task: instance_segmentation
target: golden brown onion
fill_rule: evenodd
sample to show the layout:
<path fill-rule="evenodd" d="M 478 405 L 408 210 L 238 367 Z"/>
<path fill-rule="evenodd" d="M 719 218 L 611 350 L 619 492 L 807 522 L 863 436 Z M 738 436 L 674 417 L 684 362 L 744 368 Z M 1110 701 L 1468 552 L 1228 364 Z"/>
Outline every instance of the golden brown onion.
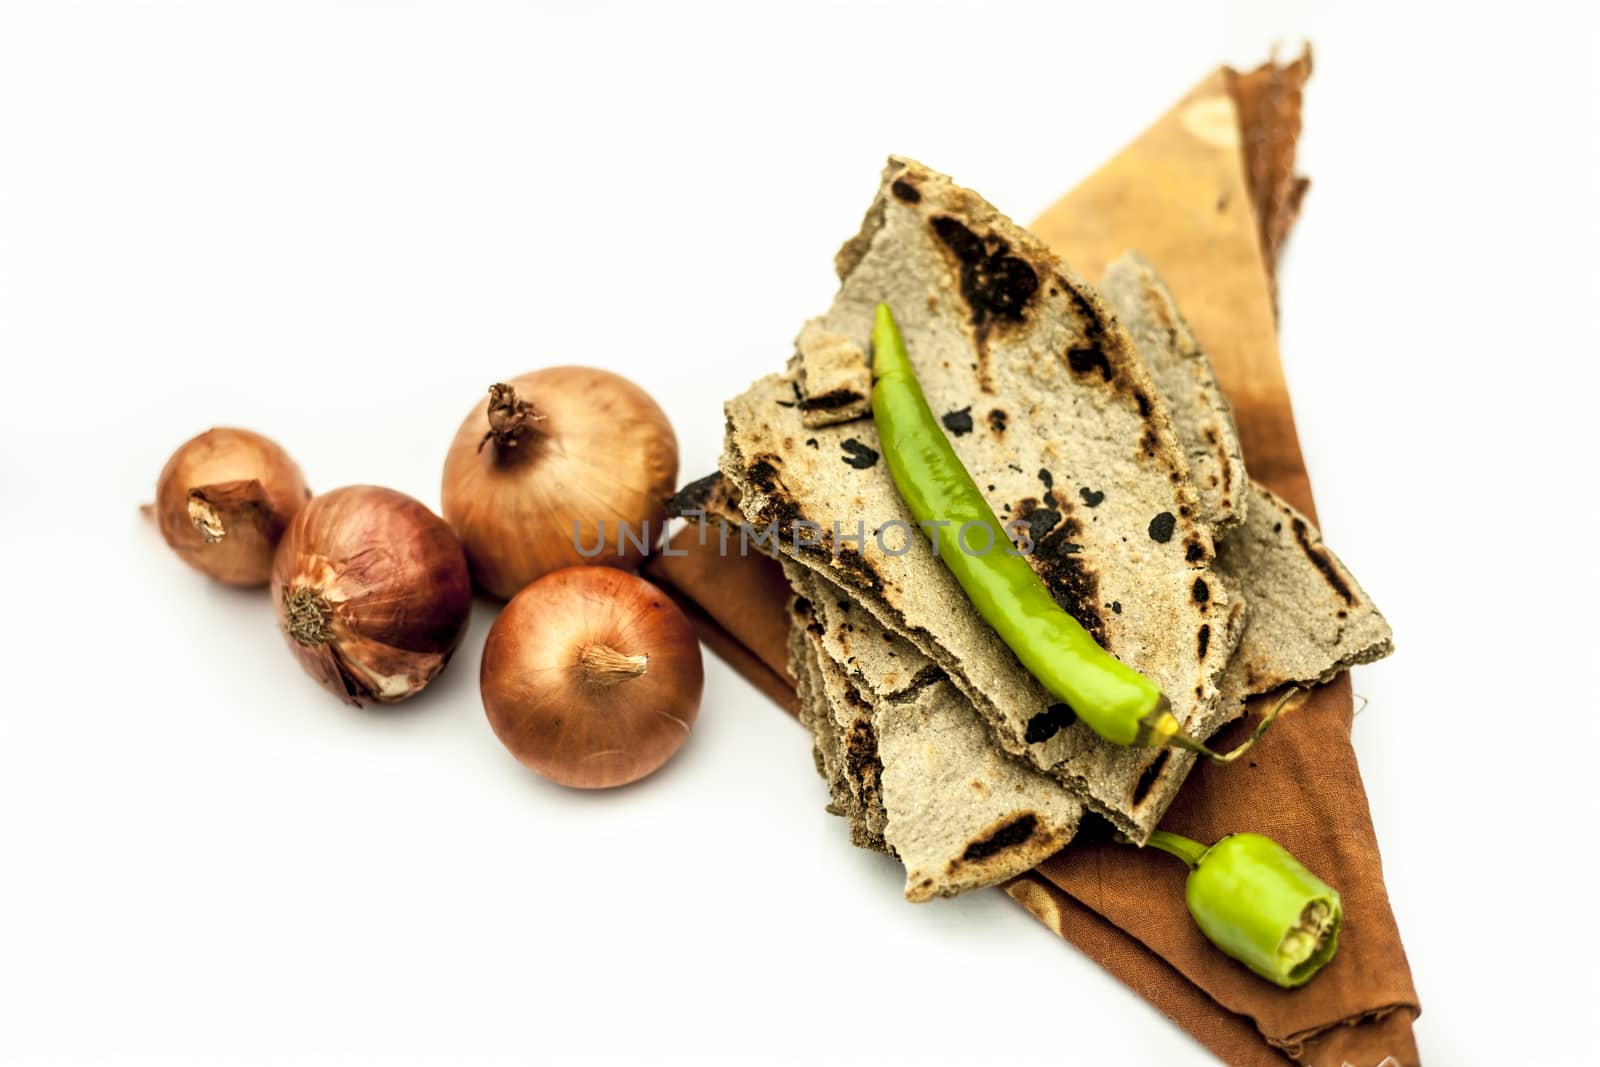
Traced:
<path fill-rule="evenodd" d="M 399 702 L 419 691 L 443 670 L 465 631 L 471 604 L 470 578 L 461 546 L 446 524 L 417 500 L 389 489 L 355 485 L 317 496 L 296 516 L 279 545 L 272 572 L 272 592 L 281 631 L 304 670 L 328 690 L 351 704 Z"/>
<path fill-rule="evenodd" d="M 697 715 L 704 678 L 698 641 L 685 615 L 660 590 L 642 579 L 612 568 L 570 567 L 545 576 L 515 596 L 492 626 L 483 655 L 479 682 L 486 711 L 494 732 L 520 762 L 553 781 L 577 788 L 605 788 L 633 782 L 655 771 L 681 747 Z"/>
<path fill-rule="evenodd" d="M 164 539 L 187 564 L 227 584 L 250 587 L 268 583 L 274 550 L 288 523 L 311 496 L 298 466 L 274 441 L 248 430 L 216 427 L 186 442 L 170 458 L 159 476 L 154 513 Z"/>
<path fill-rule="evenodd" d="M 442 489 L 443 515 L 461 539 L 479 588 L 506 599 L 529 583 L 558 568 L 586 563 L 628 567 L 636 566 L 663 528 L 666 501 L 675 489 L 678 461 L 676 437 L 662 409 L 640 387 L 608 371 L 565 365 L 533 372 L 492 387 L 488 404 L 477 407 L 462 424 L 446 458 Z"/>

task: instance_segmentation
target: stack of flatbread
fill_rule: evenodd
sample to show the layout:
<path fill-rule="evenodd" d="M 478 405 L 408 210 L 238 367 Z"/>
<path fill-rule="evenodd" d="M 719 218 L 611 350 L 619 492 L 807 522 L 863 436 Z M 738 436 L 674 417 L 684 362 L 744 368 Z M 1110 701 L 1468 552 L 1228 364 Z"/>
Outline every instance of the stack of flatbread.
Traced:
<path fill-rule="evenodd" d="M 906 896 L 917 901 L 999 883 L 1070 843 L 1087 809 L 1139 843 L 1150 835 L 1194 762 L 1181 751 L 1126 748 L 1105 743 L 1037 683 L 975 611 L 899 499 L 868 410 L 870 330 L 877 302 L 892 306 L 928 401 L 998 516 L 1032 544 L 1029 560 L 1059 602 L 1107 649 L 1160 684 L 1188 733 L 1204 739 L 1244 712 L 1245 697 L 1318 681 L 1391 651 L 1390 627 L 1305 517 L 1248 478 L 1229 409 L 1207 359 L 1154 270 L 1134 253 L 1124 256 L 1091 288 L 1041 243 L 973 193 L 913 161 L 892 158 L 860 231 L 836 257 L 841 286 L 829 311 L 803 328 L 786 372 L 762 378 L 728 404 L 722 473 L 688 487 L 676 507 L 776 536 L 759 544 L 779 556 L 793 589 L 790 664 L 833 812 L 848 818 L 855 843 L 893 853 L 906 866 Z"/>

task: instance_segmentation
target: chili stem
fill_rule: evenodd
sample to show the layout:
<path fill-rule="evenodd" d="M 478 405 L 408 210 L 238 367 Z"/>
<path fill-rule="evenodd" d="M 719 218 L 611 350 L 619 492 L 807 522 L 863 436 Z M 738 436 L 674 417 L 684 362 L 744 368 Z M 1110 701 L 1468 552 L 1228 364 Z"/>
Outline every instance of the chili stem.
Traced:
<path fill-rule="evenodd" d="M 1230 763 L 1236 760 L 1250 749 L 1261 738 L 1276 719 L 1287 710 L 1291 700 L 1303 692 L 1297 687 L 1291 687 L 1278 700 L 1252 733 L 1250 737 L 1233 749 L 1225 753 L 1215 752 L 1205 745 L 1183 733 L 1173 736 L 1172 744 L 1193 751 L 1215 762 Z"/>
<path fill-rule="evenodd" d="M 1211 847 L 1186 837 L 1166 831 L 1156 830 L 1147 839 L 1146 844 L 1176 857 L 1181 860 L 1193 871 Z"/>

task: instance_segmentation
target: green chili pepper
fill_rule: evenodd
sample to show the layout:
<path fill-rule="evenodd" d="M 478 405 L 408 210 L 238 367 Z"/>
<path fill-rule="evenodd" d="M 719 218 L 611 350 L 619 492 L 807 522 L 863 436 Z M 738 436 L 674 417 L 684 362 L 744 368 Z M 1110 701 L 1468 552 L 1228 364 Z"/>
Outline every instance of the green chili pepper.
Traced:
<path fill-rule="evenodd" d="M 1187 908 L 1206 937 L 1225 953 L 1276 984 L 1289 989 L 1303 984 L 1334 956 L 1343 912 L 1339 893 L 1301 865 L 1288 851 L 1264 835 L 1249 833 L 1230 834 L 1208 848 L 1188 838 L 1157 829 L 1146 843 L 1180 858 L 1191 868 L 1186 885 Z"/>
<path fill-rule="evenodd" d="M 1060 606 L 1023 556 L 1016 552 L 999 520 L 956 454 L 928 405 L 889 307 L 879 303 L 875 317 L 872 407 L 886 462 L 900 494 L 977 611 L 1046 690 L 1064 702 L 1101 737 L 1118 745 L 1183 747 L 1217 761 L 1232 761 L 1250 747 L 1285 705 L 1281 700 L 1249 739 L 1227 754 L 1217 754 L 1184 732 L 1159 686 L 1100 647 L 1076 620 Z"/>

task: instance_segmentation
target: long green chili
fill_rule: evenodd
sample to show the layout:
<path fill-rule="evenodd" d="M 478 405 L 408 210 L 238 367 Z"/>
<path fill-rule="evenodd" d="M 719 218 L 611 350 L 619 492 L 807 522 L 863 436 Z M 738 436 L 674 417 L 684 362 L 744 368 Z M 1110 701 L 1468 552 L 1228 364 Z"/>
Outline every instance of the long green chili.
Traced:
<path fill-rule="evenodd" d="M 910 363 L 902 336 L 887 305 L 879 303 L 875 316 L 872 409 L 887 465 L 902 498 L 982 618 L 991 626 L 1029 672 L 1100 736 L 1118 745 L 1185 748 L 1217 761 L 1231 761 L 1246 752 L 1284 705 L 1280 702 L 1251 738 L 1226 754 L 1216 753 L 1185 732 L 1158 685 L 1101 648 L 1074 617 L 1062 609 L 1024 557 L 1013 550 L 1009 537 L 933 415 Z"/>
<path fill-rule="evenodd" d="M 1255 833 L 1231 834 L 1209 847 L 1171 832 L 1156 830 L 1146 843 L 1179 858 L 1190 868 L 1185 892 L 1188 908 L 1197 925 L 1214 945 L 1259 975 L 1287 989 L 1304 984 L 1336 953 L 1343 908 L 1339 893 L 1299 863 L 1293 855 L 1269 838 Z"/>

